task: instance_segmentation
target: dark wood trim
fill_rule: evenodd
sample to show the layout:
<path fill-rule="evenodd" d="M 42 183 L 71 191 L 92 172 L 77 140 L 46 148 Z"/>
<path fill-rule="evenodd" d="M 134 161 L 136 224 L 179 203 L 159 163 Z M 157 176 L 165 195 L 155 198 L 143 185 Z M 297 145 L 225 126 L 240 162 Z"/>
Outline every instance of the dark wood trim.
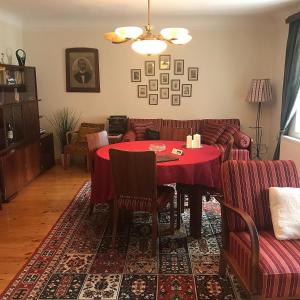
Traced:
<path fill-rule="evenodd" d="M 250 292 L 253 294 L 257 294 L 258 282 L 259 259 L 259 242 L 257 229 L 255 224 L 252 218 L 245 212 L 238 208 L 236 208 L 227 203 L 221 202 L 222 208 L 223 206 L 225 213 L 225 217 L 228 210 L 238 215 L 245 223 L 248 229 L 250 235 L 251 247 L 251 265 Z M 224 238 L 226 238 L 226 234 L 224 234 Z"/>
<path fill-rule="evenodd" d="M 290 16 L 285 20 L 286 24 L 292 23 L 292 22 L 300 20 L 300 12 L 299 12 L 297 13 L 296 13 Z"/>

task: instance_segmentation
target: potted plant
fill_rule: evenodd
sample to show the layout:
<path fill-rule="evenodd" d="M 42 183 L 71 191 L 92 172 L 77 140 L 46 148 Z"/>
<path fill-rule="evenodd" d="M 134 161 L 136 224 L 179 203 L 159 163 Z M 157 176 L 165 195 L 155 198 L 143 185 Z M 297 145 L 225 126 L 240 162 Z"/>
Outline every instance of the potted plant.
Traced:
<path fill-rule="evenodd" d="M 75 131 L 74 130 L 78 122 L 79 118 L 74 111 L 68 108 L 64 108 L 57 111 L 52 114 L 51 118 L 48 119 L 51 125 L 54 129 L 54 131 L 59 141 L 60 147 L 61 158 L 62 166 L 64 161 L 63 157 L 64 147 L 66 145 L 67 141 L 66 136 L 67 132 L 71 131 Z"/>

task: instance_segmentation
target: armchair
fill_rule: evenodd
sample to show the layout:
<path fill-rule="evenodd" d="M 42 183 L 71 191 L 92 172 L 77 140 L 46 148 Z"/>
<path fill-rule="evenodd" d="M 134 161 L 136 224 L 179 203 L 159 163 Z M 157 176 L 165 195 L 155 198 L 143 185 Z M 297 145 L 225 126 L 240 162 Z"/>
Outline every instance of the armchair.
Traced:
<path fill-rule="evenodd" d="M 274 235 L 269 204 L 268 191 L 269 187 L 300 187 L 299 179 L 295 165 L 292 161 L 226 161 L 221 168 L 222 183 L 224 196 L 222 203 L 222 237 L 223 245 L 221 253 L 220 273 L 224 275 L 226 266 L 234 273 L 250 295 L 250 299 L 300 299 L 300 240 L 277 240 Z"/>
<path fill-rule="evenodd" d="M 104 124 L 84 123 L 82 123 L 78 131 L 67 132 L 66 135 L 66 139 L 67 143 L 64 147 L 64 166 L 66 170 L 68 166 L 68 162 L 67 157 L 69 155 L 77 155 L 84 156 L 86 157 L 87 165 L 87 169 L 90 170 L 89 151 L 87 142 L 86 137 L 87 134 L 98 132 L 104 130 Z"/>

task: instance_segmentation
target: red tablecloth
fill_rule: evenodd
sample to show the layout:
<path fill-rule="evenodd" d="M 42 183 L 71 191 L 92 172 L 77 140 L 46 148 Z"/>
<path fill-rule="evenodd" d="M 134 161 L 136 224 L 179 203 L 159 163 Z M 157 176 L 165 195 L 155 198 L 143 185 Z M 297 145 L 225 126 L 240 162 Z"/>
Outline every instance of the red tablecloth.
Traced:
<path fill-rule="evenodd" d="M 162 144 L 166 145 L 166 150 L 158 153 L 163 154 L 170 154 L 173 148 L 182 149 L 185 155 L 179 156 L 179 160 L 159 163 L 157 163 L 157 181 L 158 185 L 173 183 L 181 183 L 193 185 L 197 184 L 212 187 L 220 187 L 220 153 L 218 149 L 214 147 L 206 145 L 199 149 L 187 149 L 183 146 L 184 142 L 180 141 L 161 141 L 139 141 L 114 144 L 103 147 L 97 151 L 94 164 L 94 172 L 92 178 L 91 203 L 101 203 L 109 201 L 113 196 L 110 164 L 109 157 L 109 149 L 111 148 L 130 151 L 142 151 L 149 150 L 150 144 Z"/>

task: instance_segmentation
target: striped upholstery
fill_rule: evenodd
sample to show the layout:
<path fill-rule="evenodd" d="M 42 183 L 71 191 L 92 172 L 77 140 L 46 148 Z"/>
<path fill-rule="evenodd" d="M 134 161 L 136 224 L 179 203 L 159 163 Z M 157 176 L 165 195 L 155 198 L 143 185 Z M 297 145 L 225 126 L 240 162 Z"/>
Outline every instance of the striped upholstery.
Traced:
<path fill-rule="evenodd" d="M 200 120 L 200 126 L 202 126 L 209 123 L 212 124 L 232 125 L 233 125 L 239 128 L 237 129 L 240 130 L 240 120 L 238 119 L 204 119 Z"/>
<path fill-rule="evenodd" d="M 208 123 L 200 127 L 201 141 L 202 142 L 209 145 L 215 144 L 224 131 L 226 127 L 225 125 L 220 124 L 212 124 Z"/>
<path fill-rule="evenodd" d="M 260 251 L 259 272 L 258 287 L 258 293 L 266 298 L 279 297 L 293 297 L 298 296 L 300 300 L 300 240 L 290 240 L 280 241 L 276 239 L 272 231 L 259 231 Z M 232 233 L 231 231 L 229 238 L 229 250 L 230 254 L 236 261 L 239 267 L 244 274 L 246 274 L 246 278 L 250 278 L 250 238 L 248 232 L 242 232 Z"/>
<path fill-rule="evenodd" d="M 224 145 L 225 144 L 227 144 L 231 137 L 232 136 L 238 131 L 238 127 L 234 125 L 227 125 L 224 131 L 218 139 L 217 142 Z"/>
<path fill-rule="evenodd" d="M 236 131 L 234 135 L 234 142 L 236 146 L 240 149 L 246 149 L 250 147 L 251 141 L 250 137 L 240 131 Z"/>
<path fill-rule="evenodd" d="M 250 159 L 249 155 L 249 151 L 244 149 L 239 149 L 235 147 L 237 146 L 233 146 L 233 148 L 231 151 L 230 159 L 233 160 L 248 160 Z M 225 151 L 226 145 L 218 144 L 213 144 L 215 145 L 210 145 L 217 148 L 218 148 L 221 153 L 221 157 L 223 160 L 223 156 Z"/>
<path fill-rule="evenodd" d="M 180 120 L 164 119 L 162 122 L 162 126 L 168 127 L 179 128 L 191 128 L 192 130 L 192 134 L 198 133 L 200 129 L 201 121 L 202 120 Z"/>
<path fill-rule="evenodd" d="M 137 123 L 148 123 L 149 121 L 153 123 L 154 127 L 159 130 L 160 130 L 162 123 L 162 119 L 152 119 L 136 118 L 130 118 L 128 121 L 128 130 L 133 129 L 134 129 L 134 124 Z"/>
<path fill-rule="evenodd" d="M 122 139 L 123 142 L 128 142 L 137 140 L 136 139 L 136 135 L 134 131 L 135 130 L 128 130 L 124 135 Z"/>
<path fill-rule="evenodd" d="M 235 207 L 237 207 L 248 213 L 254 221 L 258 230 L 268 230 L 272 228 L 272 223 L 270 214 L 268 194 L 268 188 L 272 186 L 283 187 L 300 187 L 299 180 L 295 164 L 291 161 L 236 161 L 233 160 L 225 162 L 222 166 L 221 173 L 225 204 L 228 203 Z M 245 224 L 235 215 L 231 214 L 228 217 L 229 231 L 245 231 Z"/>

